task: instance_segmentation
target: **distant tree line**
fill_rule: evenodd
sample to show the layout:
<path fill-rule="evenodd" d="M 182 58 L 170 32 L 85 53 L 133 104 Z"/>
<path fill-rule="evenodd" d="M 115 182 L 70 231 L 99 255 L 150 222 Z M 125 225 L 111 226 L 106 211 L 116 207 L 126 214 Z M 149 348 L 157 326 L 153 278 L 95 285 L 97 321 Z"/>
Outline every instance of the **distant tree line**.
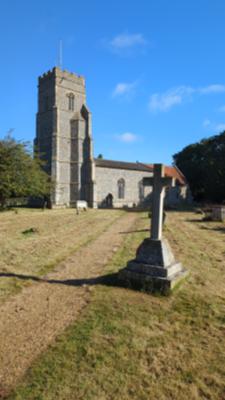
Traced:
<path fill-rule="evenodd" d="M 190 145 L 186 147 L 181 151 L 173 156 L 174 162 L 186 177 L 195 200 L 200 201 L 207 201 L 220 203 L 225 200 L 225 131 L 220 134 Z"/>
<path fill-rule="evenodd" d="M 9 198 L 33 196 L 44 197 L 49 196 L 51 189 L 51 184 L 49 176 L 44 172 L 40 161 L 38 157 L 33 156 L 30 146 L 26 143 L 17 141 L 10 136 L 6 136 L 4 139 L 0 140 L 0 208 L 4 208 L 6 205 Z"/>

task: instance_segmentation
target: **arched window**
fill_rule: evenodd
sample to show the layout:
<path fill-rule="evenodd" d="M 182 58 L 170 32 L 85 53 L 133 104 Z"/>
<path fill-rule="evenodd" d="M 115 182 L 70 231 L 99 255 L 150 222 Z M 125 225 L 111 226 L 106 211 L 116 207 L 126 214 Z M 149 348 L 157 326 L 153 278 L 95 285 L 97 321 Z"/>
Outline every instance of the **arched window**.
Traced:
<path fill-rule="evenodd" d="M 138 184 L 139 188 L 139 200 L 142 201 L 143 201 L 145 196 L 144 195 L 144 189 L 143 180 L 140 180 Z"/>
<path fill-rule="evenodd" d="M 68 94 L 68 108 L 70 111 L 74 111 L 74 100 L 75 98 L 73 93 L 69 93 L 71 94 Z"/>
<path fill-rule="evenodd" d="M 124 199 L 125 197 L 125 181 L 122 177 L 121 179 L 119 179 L 117 183 L 118 189 L 118 198 L 120 199 Z"/>

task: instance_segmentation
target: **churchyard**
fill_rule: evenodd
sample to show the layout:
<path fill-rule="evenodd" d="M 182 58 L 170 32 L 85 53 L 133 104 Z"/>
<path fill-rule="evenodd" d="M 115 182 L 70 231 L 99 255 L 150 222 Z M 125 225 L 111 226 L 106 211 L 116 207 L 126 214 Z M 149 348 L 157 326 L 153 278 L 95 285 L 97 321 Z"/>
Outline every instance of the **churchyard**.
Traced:
<path fill-rule="evenodd" d="M 143 292 L 119 287 L 117 283 L 117 273 L 130 259 L 134 258 L 136 249 L 143 239 L 149 236 L 149 219 L 147 213 L 137 213 L 118 210 L 90 210 L 77 215 L 74 210 L 42 211 L 21 209 L 0 214 L 1 247 L 0 252 L 1 273 L 0 372 L 0 398 L 19 399 L 69 399 L 79 400 L 124 399 L 146 400 L 151 399 L 225 399 L 225 290 L 224 286 L 225 270 L 225 223 L 202 221 L 202 216 L 193 212 L 168 212 L 163 235 L 168 239 L 177 259 L 189 270 L 190 274 L 171 296 L 150 295 Z"/>
<path fill-rule="evenodd" d="M 9 273 L 13 275 L 1 280 L 0 287 L 0 302 L 4 301 L 8 295 L 16 292 L 27 283 L 22 280 L 16 279 L 13 274 L 41 276 L 52 270 L 59 262 L 67 257 L 81 246 L 83 246 L 102 232 L 115 220 L 121 215 L 121 211 L 116 211 L 110 214 L 106 211 L 98 212 L 91 210 L 87 213 L 83 213 L 77 218 L 75 209 L 67 210 L 47 211 L 27 209 L 16 209 L 13 211 L 0 213 L 0 232 L 1 238 L 0 257 L 1 273 L 6 275 Z M 90 223 L 90 229 L 87 228 Z"/>

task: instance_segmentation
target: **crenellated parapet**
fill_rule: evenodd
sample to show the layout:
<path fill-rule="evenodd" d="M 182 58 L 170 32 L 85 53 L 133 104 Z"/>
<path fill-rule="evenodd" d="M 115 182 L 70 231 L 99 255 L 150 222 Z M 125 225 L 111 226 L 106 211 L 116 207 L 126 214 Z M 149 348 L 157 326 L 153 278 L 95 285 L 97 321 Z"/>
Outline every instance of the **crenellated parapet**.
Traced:
<path fill-rule="evenodd" d="M 62 70 L 62 69 L 58 67 L 54 67 L 54 68 L 46 72 L 38 78 L 39 85 L 50 80 L 54 77 L 54 78 L 65 79 L 72 81 L 77 84 L 80 85 L 85 86 L 85 79 L 84 77 L 70 72 L 66 70 Z"/>

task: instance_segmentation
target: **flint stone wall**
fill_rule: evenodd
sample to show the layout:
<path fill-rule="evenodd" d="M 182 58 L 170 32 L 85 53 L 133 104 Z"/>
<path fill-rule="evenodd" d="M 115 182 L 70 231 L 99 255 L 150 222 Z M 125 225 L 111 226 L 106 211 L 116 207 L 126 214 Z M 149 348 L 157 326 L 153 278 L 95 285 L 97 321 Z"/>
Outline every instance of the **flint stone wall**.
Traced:
<path fill-rule="evenodd" d="M 150 204 L 151 198 L 152 187 L 142 187 L 142 181 L 143 177 L 149 176 L 153 176 L 152 172 L 140 171 L 121 169 L 100 167 L 96 166 L 95 169 L 95 180 L 96 182 L 95 189 L 97 193 L 96 199 L 98 207 L 106 207 L 105 201 L 108 194 L 112 194 L 113 198 L 113 207 L 118 208 L 126 206 L 131 208 L 133 205 L 140 206 L 138 205 Z M 122 178 L 125 182 L 125 194 L 124 199 L 119 199 L 118 194 L 118 181 Z"/>

